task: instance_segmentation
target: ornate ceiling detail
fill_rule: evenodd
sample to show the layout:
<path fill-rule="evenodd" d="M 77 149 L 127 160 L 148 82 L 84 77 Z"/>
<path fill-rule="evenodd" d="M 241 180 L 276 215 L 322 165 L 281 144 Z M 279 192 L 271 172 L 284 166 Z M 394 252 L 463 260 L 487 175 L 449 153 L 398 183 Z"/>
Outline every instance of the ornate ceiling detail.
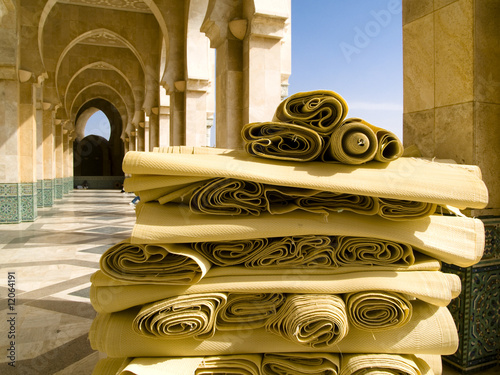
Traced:
<path fill-rule="evenodd" d="M 100 32 L 92 35 L 80 41 L 79 43 L 86 44 L 102 46 L 109 47 L 113 47 L 128 48 L 124 43 L 113 34 L 103 31 L 105 32 Z"/>
<path fill-rule="evenodd" d="M 139 12 L 146 13 L 151 13 L 150 9 L 144 1 L 140 0 L 63 0 L 59 0 L 60 3 L 87 6 L 106 8 L 118 10 Z"/>
<path fill-rule="evenodd" d="M 114 70 L 112 66 L 111 67 L 108 63 L 102 62 L 97 62 L 88 67 L 90 68 L 89 69 L 109 70 Z"/>

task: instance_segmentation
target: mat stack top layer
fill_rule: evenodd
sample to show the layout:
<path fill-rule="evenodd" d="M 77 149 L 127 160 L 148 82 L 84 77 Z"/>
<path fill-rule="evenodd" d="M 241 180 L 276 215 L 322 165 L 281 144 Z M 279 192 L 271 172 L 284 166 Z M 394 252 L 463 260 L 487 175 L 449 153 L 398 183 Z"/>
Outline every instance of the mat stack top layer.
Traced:
<path fill-rule="evenodd" d="M 100 269 L 92 276 L 91 302 L 98 313 L 89 335 L 92 347 L 108 355 L 94 369 L 94 374 L 200 374 L 204 373 L 265 374 L 347 374 L 370 373 L 441 374 L 441 356 L 455 353 L 459 336 L 447 305 L 460 294 L 461 282 L 458 276 L 441 272 L 441 261 L 465 267 L 478 263 L 484 251 L 484 229 L 482 221 L 462 215 L 460 209 L 486 207 L 488 195 L 478 167 L 404 157 L 402 144 L 393 133 L 372 125 L 362 119 L 346 119 L 347 103 L 333 91 L 320 90 L 292 95 L 280 104 L 272 121 L 245 125 L 242 130 L 246 150 L 236 150 L 182 146 L 158 148 L 153 152 L 128 152 L 124 158 L 125 188 L 141 197 L 131 237 L 109 248 L 101 258 Z"/>

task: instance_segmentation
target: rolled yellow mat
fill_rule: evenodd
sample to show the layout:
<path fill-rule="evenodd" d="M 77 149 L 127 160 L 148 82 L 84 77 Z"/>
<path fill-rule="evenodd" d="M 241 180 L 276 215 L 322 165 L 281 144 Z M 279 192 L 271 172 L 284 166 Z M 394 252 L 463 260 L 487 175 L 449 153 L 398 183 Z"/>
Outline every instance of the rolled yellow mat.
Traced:
<path fill-rule="evenodd" d="M 121 362 L 120 367 L 112 367 L 113 359 L 108 358 L 100 361 L 94 370 L 93 375 L 157 375 L 166 374 L 189 375 L 207 375 L 224 374 L 247 375 L 261 375 L 260 369 L 262 358 L 261 354 L 245 354 L 241 355 L 230 355 L 216 356 L 194 357 L 151 357 L 123 358 L 117 359 L 113 362 Z"/>
<path fill-rule="evenodd" d="M 201 294 L 190 294 L 171 297 L 164 300 L 154 302 L 146 305 L 141 308 L 133 322 L 133 327 L 136 332 L 144 336 L 160 338 L 171 338 L 176 339 L 188 337 L 194 337 L 201 340 L 212 337 L 216 330 L 216 320 L 218 312 L 227 302 L 227 293 L 203 293 Z"/>
<path fill-rule="evenodd" d="M 292 212 L 280 215 L 278 220 L 274 215 L 263 213 L 257 217 L 250 216 L 196 215 L 183 205 L 161 205 L 157 203 L 145 203 L 137 207 L 137 219 L 132 232 L 132 243 L 185 243 L 207 241 L 236 240 L 267 237 L 277 237 L 305 235 L 335 235 L 364 237 L 387 240 L 414 246 L 424 253 L 442 261 L 464 267 L 475 264 L 481 259 L 484 249 L 484 225 L 481 220 L 471 218 L 433 215 L 420 219 L 408 221 L 389 221 L 377 216 L 359 215 L 348 211 L 326 217 L 307 212 Z"/>
<path fill-rule="evenodd" d="M 388 199 L 352 194 L 328 192 L 315 190 L 263 184 L 254 182 L 227 178 L 217 178 L 196 186 L 188 187 L 158 199 L 161 204 L 175 201 L 179 203 L 189 202 L 189 208 L 193 213 L 202 214 L 227 215 L 252 215 L 257 216 L 266 211 L 272 214 L 280 214 L 300 210 L 323 214 L 334 212 L 341 212 L 345 210 L 365 215 L 378 215 L 391 220 L 405 220 L 416 219 L 433 214 L 436 209 L 436 204 L 415 201 Z"/>
<path fill-rule="evenodd" d="M 309 161 L 316 160 L 323 153 L 324 143 L 323 138 L 315 131 L 302 126 L 291 124 L 276 122 L 261 122 L 257 123 L 250 123 L 243 126 L 242 131 L 242 137 L 245 142 L 245 148 L 248 153 L 257 156 L 280 160 L 301 161 Z"/>
<path fill-rule="evenodd" d="M 415 158 L 400 158 L 390 163 L 379 163 L 371 162 L 358 166 L 339 164 L 328 164 L 320 162 L 309 162 L 297 165 L 281 161 L 258 158 L 233 150 L 220 150 L 220 154 L 200 154 L 195 147 L 194 153 L 178 154 L 130 151 L 124 156 L 123 171 L 134 176 L 145 175 L 163 175 L 166 181 L 172 176 L 195 177 L 202 179 L 223 177 L 272 185 L 311 189 L 315 190 L 430 203 L 441 205 L 448 205 L 460 208 L 484 208 L 488 200 L 488 194 L 478 167 L 434 162 Z"/>
<path fill-rule="evenodd" d="M 327 353 L 309 353 L 306 352 L 302 353 L 263 353 L 261 371 L 262 375 L 321 375 L 338 375 L 339 369 L 339 357 L 337 354 Z"/>
<path fill-rule="evenodd" d="M 263 327 L 266 323 L 282 306 L 285 303 L 286 297 L 283 293 L 228 293 L 227 303 L 221 309 L 218 314 L 216 323 L 218 330 L 222 330 L 235 331 L 244 328 L 258 328 Z"/>
<path fill-rule="evenodd" d="M 192 338 L 171 340 L 146 337 L 135 333 L 131 324 L 138 310 L 130 309 L 111 314 L 98 314 L 92 324 L 89 334 L 90 343 L 93 349 L 106 353 L 109 357 L 198 356 L 249 353 L 304 352 L 306 347 L 269 332 L 263 328 L 250 330 L 243 330 L 232 333 L 225 331 L 218 332 L 212 337 L 202 341 Z M 308 352 L 350 353 L 439 354 L 445 355 L 454 353 L 458 346 L 458 334 L 452 317 L 447 307 L 438 307 L 416 300 L 413 304 L 414 313 L 410 322 L 397 330 L 375 332 L 361 331 L 351 326 L 348 333 L 339 343 L 326 347 L 307 347 Z"/>
<path fill-rule="evenodd" d="M 381 354 L 346 354 L 341 356 L 340 363 L 340 371 L 339 375 L 383 374 L 414 375 L 434 375 L 434 373 L 427 363 L 413 355 L 409 355 Z"/>
<path fill-rule="evenodd" d="M 269 270 L 265 274 L 252 270 L 241 274 L 217 275 L 210 277 L 210 273 L 197 284 L 186 286 L 142 284 L 125 283 L 110 279 L 98 271 L 91 277 L 90 299 L 95 310 L 99 312 L 113 312 L 184 294 L 215 293 L 223 292 L 236 293 L 276 293 L 305 294 L 309 293 L 318 294 L 338 294 L 352 293 L 373 290 L 381 290 L 403 294 L 441 306 L 447 306 L 451 300 L 459 295 L 461 288 L 460 278 L 456 275 L 433 271 L 373 271 L 367 266 L 364 270 L 338 274 L 330 272 L 324 273 L 315 272 L 310 274 L 303 272 L 295 273 L 291 270 Z"/>
<path fill-rule="evenodd" d="M 181 285 L 197 283 L 207 272 L 211 268 L 211 263 L 199 252 L 191 249 L 187 246 L 172 244 L 131 244 L 129 238 L 109 248 L 100 258 L 100 268 L 102 272 L 114 279 L 142 283 Z"/>
<path fill-rule="evenodd" d="M 318 294 L 297 294 L 288 296 L 283 306 L 279 309 L 275 315 L 270 318 L 265 327 L 267 331 L 279 335 L 292 342 L 314 348 L 327 347 L 339 342 L 347 335 L 349 329 L 348 324 L 344 301 L 339 297 L 334 295 Z"/>
<path fill-rule="evenodd" d="M 343 98 L 338 93 L 328 90 L 314 90 L 316 91 L 301 92 L 291 95 L 280 103 L 277 108 L 272 120 L 300 125 L 314 130 L 320 134 L 330 133 L 336 127 L 340 124 L 347 114 L 348 108 L 347 104 Z"/>
<path fill-rule="evenodd" d="M 347 236 L 336 236 L 335 257 L 336 263 L 340 266 L 344 266 L 361 264 L 368 265 L 376 265 L 399 264 L 412 265 L 415 261 L 414 249 L 409 245 L 398 242 L 371 238 Z"/>
<path fill-rule="evenodd" d="M 399 293 L 392 293 L 384 291 L 364 291 L 366 292 L 350 293 L 344 296 L 349 323 L 356 328 L 373 332 L 399 328 L 405 325 L 410 321 L 412 314 L 412 306 L 409 300 Z"/>
<path fill-rule="evenodd" d="M 360 123 L 343 123 L 330 134 L 324 150 L 321 157 L 322 161 L 337 161 L 342 163 L 355 165 L 365 163 L 372 160 L 376 156 L 378 143 L 375 134 L 368 126 Z"/>
<path fill-rule="evenodd" d="M 402 156 L 404 152 L 404 148 L 400 140 L 394 133 L 382 128 L 375 126 L 360 118 L 349 118 L 343 122 L 342 126 L 357 124 L 363 125 L 367 127 L 372 131 L 376 138 L 376 153 L 373 159 L 382 162 L 391 162 Z"/>

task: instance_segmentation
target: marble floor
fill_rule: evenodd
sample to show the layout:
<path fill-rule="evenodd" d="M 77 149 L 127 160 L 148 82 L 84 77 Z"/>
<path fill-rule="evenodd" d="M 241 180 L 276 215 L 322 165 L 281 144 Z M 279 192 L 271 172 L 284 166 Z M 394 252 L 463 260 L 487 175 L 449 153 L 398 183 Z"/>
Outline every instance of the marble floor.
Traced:
<path fill-rule="evenodd" d="M 95 312 L 89 302 L 90 275 L 99 268 L 99 257 L 106 249 L 129 236 L 135 221 L 134 207 L 129 204 L 134 195 L 113 190 L 74 190 L 55 203 L 52 207 L 39 209 L 37 221 L 30 223 L 0 225 L 0 249 L 1 255 L 0 288 L 2 301 L 1 310 L 2 317 L 0 346 L 2 355 L 0 359 L 0 374 L 33 375 L 90 375 L 96 362 L 105 355 L 92 351 L 87 336 Z M 6 353 L 10 353 L 13 347 L 16 368 L 9 367 Z M 8 301 L 9 287 L 14 287 L 15 301 Z M 444 367 L 443 375 L 459 374 L 448 367 Z M 482 374 L 498 374 L 498 368 L 487 371 Z M 8 333 L 15 335 L 15 339 L 8 339 Z"/>

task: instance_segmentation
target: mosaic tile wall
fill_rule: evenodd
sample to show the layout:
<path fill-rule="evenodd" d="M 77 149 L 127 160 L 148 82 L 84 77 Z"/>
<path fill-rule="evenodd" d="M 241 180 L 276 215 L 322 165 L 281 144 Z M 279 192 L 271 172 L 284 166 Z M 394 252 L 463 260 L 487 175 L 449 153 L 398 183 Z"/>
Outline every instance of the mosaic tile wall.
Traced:
<path fill-rule="evenodd" d="M 0 184 L 0 223 L 19 223 L 21 220 L 21 201 L 19 191 L 19 184 L 8 183 Z"/>
<path fill-rule="evenodd" d="M 43 180 L 43 206 L 46 207 L 52 207 L 52 206 L 54 202 L 55 193 L 54 188 L 54 184 L 52 179 L 45 179 L 47 180 Z"/>
<path fill-rule="evenodd" d="M 463 268 L 443 263 L 443 271 L 458 274 L 462 279 L 462 292 L 459 298 L 453 300 L 449 307 L 457 325 L 460 341 L 458 351 L 454 355 L 442 357 L 445 361 L 455 367 L 463 373 L 472 373 L 491 366 L 498 365 L 500 360 L 500 231 L 500 218 L 483 219 L 485 226 L 485 250 L 482 260 L 473 267 Z"/>
<path fill-rule="evenodd" d="M 34 221 L 37 217 L 37 192 L 38 190 L 37 183 L 5 183 L 0 185 L 0 223 L 12 223 L 29 222 Z"/>
<path fill-rule="evenodd" d="M 37 185 L 37 207 L 42 208 L 40 207 L 44 207 L 44 195 L 43 191 L 44 187 L 43 184 L 43 180 L 37 180 L 36 187 Z"/>
<path fill-rule="evenodd" d="M 54 181 L 55 199 L 62 199 L 64 194 L 63 193 L 63 178 L 56 178 L 52 181 Z"/>

